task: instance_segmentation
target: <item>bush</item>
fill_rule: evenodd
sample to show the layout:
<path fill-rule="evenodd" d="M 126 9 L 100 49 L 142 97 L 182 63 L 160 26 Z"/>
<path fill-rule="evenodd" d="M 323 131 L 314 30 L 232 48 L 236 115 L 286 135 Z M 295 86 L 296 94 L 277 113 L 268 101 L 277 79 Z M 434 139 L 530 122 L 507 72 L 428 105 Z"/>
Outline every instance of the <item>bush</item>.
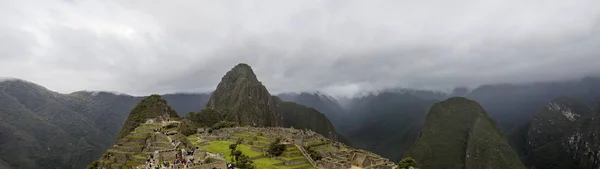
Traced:
<path fill-rule="evenodd" d="M 269 145 L 267 152 L 268 155 L 273 157 L 280 156 L 286 150 L 285 145 L 281 144 L 281 139 L 279 138 L 277 139 Z"/>
<path fill-rule="evenodd" d="M 243 169 L 255 169 L 255 166 L 253 165 L 253 161 L 251 161 L 249 157 L 245 155 L 241 154 L 236 161 L 236 168 Z"/>
<path fill-rule="evenodd" d="M 197 131 L 197 125 L 196 125 L 192 122 L 188 120 L 184 120 L 179 129 L 179 133 L 184 134 L 182 135 L 189 136 L 195 134 Z"/>
<path fill-rule="evenodd" d="M 206 108 L 197 113 L 191 112 L 189 112 L 186 116 L 186 118 L 203 127 L 208 127 L 213 125 L 221 121 L 222 119 L 220 115 L 221 113 L 213 109 L 207 108 Z"/>
<path fill-rule="evenodd" d="M 230 144 L 229 146 L 229 150 L 230 148 L 232 153 L 236 150 L 237 144 Z"/>
<path fill-rule="evenodd" d="M 235 161 L 238 161 L 240 156 L 242 155 L 242 152 L 240 150 L 236 150 L 234 151 L 230 154 L 234 157 Z"/>
<path fill-rule="evenodd" d="M 236 126 L 238 124 L 234 122 L 225 121 L 221 121 L 217 123 L 212 126 L 212 129 L 215 130 L 223 128 L 227 128 Z"/>
<path fill-rule="evenodd" d="M 410 167 L 414 167 L 416 166 L 416 162 L 414 158 L 410 157 L 406 157 L 404 158 L 399 162 L 398 167 L 401 169 L 408 169 Z"/>

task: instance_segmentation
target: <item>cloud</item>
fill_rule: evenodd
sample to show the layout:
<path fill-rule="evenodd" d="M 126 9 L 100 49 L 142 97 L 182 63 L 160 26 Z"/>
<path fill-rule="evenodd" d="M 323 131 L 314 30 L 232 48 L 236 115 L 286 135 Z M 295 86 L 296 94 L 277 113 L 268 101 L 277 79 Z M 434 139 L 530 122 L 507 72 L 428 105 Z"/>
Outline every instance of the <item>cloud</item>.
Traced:
<path fill-rule="evenodd" d="M 472 86 L 489 83 L 520 83 L 578 78 L 600 72 L 600 1 L 592 0 L 534 0 L 526 1 L 510 0 L 404 1 L 382 0 L 369 1 L 349 0 L 313 0 L 291 1 L 262 0 L 256 1 L 226 1 L 218 0 L 198 1 L 126 0 L 122 1 L 78 0 L 68 1 L 48 0 L 5 0 L 0 3 L 0 66 L 0 76 L 25 79 L 64 93 L 82 90 L 107 90 L 139 95 L 179 92 L 209 92 L 214 90 L 222 75 L 237 63 L 244 62 L 252 65 L 260 80 L 273 92 L 324 91 L 335 95 L 346 96 L 366 90 L 375 90 L 397 86 L 424 89 L 449 89 L 455 86 Z"/>

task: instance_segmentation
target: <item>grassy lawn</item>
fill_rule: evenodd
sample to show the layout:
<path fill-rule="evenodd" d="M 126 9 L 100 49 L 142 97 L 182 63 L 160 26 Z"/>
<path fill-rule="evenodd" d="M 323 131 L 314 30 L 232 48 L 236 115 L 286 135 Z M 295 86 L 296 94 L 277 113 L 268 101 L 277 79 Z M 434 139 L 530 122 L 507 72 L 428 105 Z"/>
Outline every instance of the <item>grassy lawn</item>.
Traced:
<path fill-rule="evenodd" d="M 248 156 L 252 158 L 253 157 L 263 155 L 263 153 L 262 152 L 258 152 L 251 149 L 251 146 L 243 144 L 239 144 L 241 145 L 238 145 L 236 149 L 242 151 L 243 154 Z"/>
<path fill-rule="evenodd" d="M 200 146 L 200 148 L 205 148 L 208 152 L 215 153 L 223 154 L 225 155 L 225 159 L 229 162 L 231 162 L 231 153 L 230 155 L 231 150 L 229 149 L 229 145 L 232 144 L 233 144 L 233 142 L 227 141 L 213 141 L 208 143 L 210 144 L 205 146 Z"/>
<path fill-rule="evenodd" d="M 226 156 L 226 160 L 230 161 L 231 156 L 230 152 L 229 145 L 234 144 L 234 142 L 226 141 L 213 141 L 208 143 L 210 144 L 205 146 L 200 146 L 200 148 L 205 148 L 208 152 L 215 153 L 223 154 Z M 249 145 L 241 144 L 237 146 L 236 150 L 240 150 L 245 155 L 252 157 L 258 156 L 263 154 L 262 152 L 258 152 L 251 149 Z"/>
<path fill-rule="evenodd" d="M 200 148 L 205 148 L 208 152 L 215 153 L 224 154 L 227 162 L 231 162 L 231 156 L 230 152 L 229 145 L 235 143 L 228 141 L 211 141 L 208 145 L 204 146 L 200 146 Z M 261 158 L 253 160 L 254 164 L 261 169 L 292 169 L 300 166 L 307 165 L 311 165 L 308 163 L 295 166 L 275 166 L 275 164 L 279 164 L 283 162 L 283 161 L 271 159 L 272 158 L 264 157 L 266 158 Z M 249 145 L 241 144 L 235 149 L 242 151 L 243 154 L 252 157 L 263 155 L 263 153 L 252 150 Z M 296 156 L 298 157 L 286 158 L 287 159 L 304 159 L 304 156 Z M 286 150 L 293 151 L 298 151 L 297 147 L 292 147 Z"/>

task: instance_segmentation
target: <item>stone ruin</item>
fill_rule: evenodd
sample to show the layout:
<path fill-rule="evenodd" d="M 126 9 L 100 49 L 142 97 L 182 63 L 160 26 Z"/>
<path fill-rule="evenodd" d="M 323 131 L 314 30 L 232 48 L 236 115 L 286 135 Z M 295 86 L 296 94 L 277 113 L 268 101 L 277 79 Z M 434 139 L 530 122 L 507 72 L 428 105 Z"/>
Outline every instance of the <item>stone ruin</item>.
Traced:
<path fill-rule="evenodd" d="M 329 139 L 325 138 L 318 133 L 308 130 L 301 130 L 292 128 L 270 127 L 259 128 L 253 127 L 235 127 L 233 128 L 227 128 L 216 130 L 211 133 L 205 133 L 198 136 L 203 140 L 208 140 L 212 141 L 217 140 L 224 140 L 235 141 L 231 137 L 239 133 L 252 133 L 258 136 L 263 136 L 270 142 L 274 141 L 277 138 L 282 138 L 282 143 L 288 143 L 288 145 L 298 145 L 304 150 L 304 141 L 311 141 L 318 140 L 333 148 L 326 150 L 317 150 L 323 157 L 322 159 L 315 162 L 317 167 L 331 169 L 346 169 L 354 166 L 366 169 L 393 169 L 396 165 L 387 159 L 367 151 L 349 148 L 342 148 L 347 147 L 343 143 L 335 142 L 329 142 Z M 251 146 L 252 149 L 256 151 L 266 151 L 255 146 Z M 252 140 L 243 140 L 246 141 L 252 142 Z M 256 144 L 263 144 L 261 143 L 253 143 Z"/>
<path fill-rule="evenodd" d="M 180 158 L 186 160 L 190 159 L 194 159 L 195 163 L 191 164 L 188 164 L 188 168 L 195 169 L 205 169 L 222 168 L 226 168 L 226 160 L 224 159 L 224 155 L 220 154 L 213 154 L 208 152 L 204 149 L 200 149 L 194 150 L 194 154 L 190 156 L 186 156 L 182 155 L 187 151 L 184 149 L 169 149 L 167 150 L 163 150 L 155 151 L 154 156 L 155 157 L 154 162 L 155 164 L 160 163 L 157 161 L 164 161 L 171 162 L 176 159 Z M 184 168 L 184 164 L 175 164 L 173 168 Z"/>

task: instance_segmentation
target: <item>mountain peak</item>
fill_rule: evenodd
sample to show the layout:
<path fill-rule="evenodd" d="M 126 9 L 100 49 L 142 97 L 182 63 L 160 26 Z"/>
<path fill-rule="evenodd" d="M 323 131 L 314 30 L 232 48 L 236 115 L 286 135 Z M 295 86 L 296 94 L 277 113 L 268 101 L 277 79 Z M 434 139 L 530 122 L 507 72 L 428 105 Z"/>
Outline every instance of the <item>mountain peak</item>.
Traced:
<path fill-rule="evenodd" d="M 281 120 L 279 116 L 275 111 L 274 103 L 270 94 L 266 88 L 257 78 L 250 66 L 244 63 L 240 63 L 227 72 L 213 93 L 206 107 L 212 109 L 216 110 L 221 113 L 223 120 L 236 122 L 241 125 L 264 126 L 277 126 L 281 124 Z"/>
<path fill-rule="evenodd" d="M 160 95 L 155 94 L 145 98 L 136 105 L 134 109 L 130 112 L 128 117 L 119 133 L 118 138 L 121 138 L 125 136 L 135 129 L 135 128 L 144 123 L 148 120 L 151 119 L 158 121 L 166 120 L 171 118 L 178 119 L 179 117 L 175 111 L 175 110 L 170 107 L 167 103 L 167 101 L 163 99 Z"/>
<path fill-rule="evenodd" d="M 222 79 L 222 83 L 223 82 L 233 83 L 245 81 L 254 82 L 259 82 L 254 72 L 250 66 L 244 63 L 240 63 L 234 67 L 229 71 L 226 74 Z"/>
<path fill-rule="evenodd" d="M 481 105 L 475 101 L 467 99 L 463 97 L 454 97 L 435 104 L 430 109 L 418 140 L 407 155 L 413 157 L 420 163 L 419 167 L 424 169 L 433 168 L 524 168 L 517 155 L 510 147 L 496 124 L 488 115 Z"/>

